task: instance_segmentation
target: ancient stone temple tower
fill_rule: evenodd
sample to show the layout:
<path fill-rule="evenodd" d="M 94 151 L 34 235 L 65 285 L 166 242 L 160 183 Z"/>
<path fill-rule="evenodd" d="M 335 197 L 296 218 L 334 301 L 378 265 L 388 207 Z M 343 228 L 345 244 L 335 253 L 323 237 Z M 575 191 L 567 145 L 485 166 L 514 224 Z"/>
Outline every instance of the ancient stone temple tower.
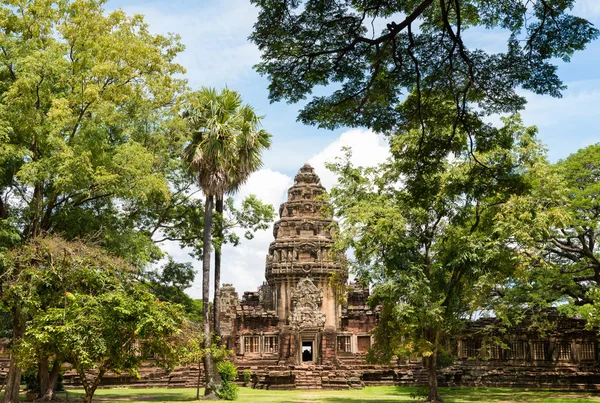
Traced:
<path fill-rule="evenodd" d="M 325 190 L 311 165 L 305 164 L 295 177 L 294 184 L 288 191 L 288 199 L 279 208 L 280 220 L 274 224 L 274 240 L 271 244 L 267 255 L 265 275 L 269 287 L 272 293 L 273 308 L 276 312 L 281 324 L 289 325 L 295 328 L 337 328 L 340 324 L 341 306 L 333 284 L 338 283 L 345 284 L 348 274 L 343 270 L 339 259 L 335 259 L 331 251 L 333 240 L 332 235 L 337 229 L 336 224 L 326 209 L 326 203 L 320 199 Z"/>
<path fill-rule="evenodd" d="M 366 308 L 367 292 L 347 286 L 348 274 L 342 263 L 343 255 L 334 255 L 333 246 L 338 228 L 323 196 L 326 191 L 311 165 L 305 164 L 295 177 L 294 184 L 288 191 L 287 201 L 279 207 L 279 219 L 273 227 L 274 241 L 270 244 L 266 259 L 264 284 L 255 292 L 244 292 L 240 301 L 234 288 L 230 284 L 222 287 L 221 322 L 221 335 L 229 348 L 235 352 L 237 362 L 252 365 L 308 365 L 338 362 L 357 353 L 364 354 L 372 342 L 369 333 L 375 323 L 375 314 Z"/>
<path fill-rule="evenodd" d="M 221 290 L 221 339 L 232 353 L 240 374 L 250 370 L 252 387 L 275 389 L 355 388 L 367 385 L 422 385 L 427 383 L 426 371 L 419 357 L 412 356 L 401 358 L 387 365 L 375 365 L 367 362 L 367 354 L 375 340 L 372 333 L 381 313 L 381 307 L 368 304 L 369 289 L 355 283 L 346 284 L 348 275 L 341 263 L 343 256 L 333 256 L 332 248 L 338 228 L 322 196 L 326 191 L 312 167 L 306 163 L 299 171 L 284 203 L 279 208 L 279 219 L 273 227 L 274 239 L 268 249 L 265 266 L 247 267 L 243 269 L 260 273 L 265 270 L 265 282 L 255 291 L 245 291 L 240 298 L 232 284 L 224 284 Z M 557 329 L 540 334 L 535 327 L 522 326 L 506 333 L 490 334 L 494 318 L 485 318 L 468 323 L 465 333 L 455 335 L 457 341 L 449 351 L 457 360 L 438 374 L 440 384 L 471 384 L 475 381 L 496 386 L 530 385 L 536 387 L 567 386 L 600 388 L 600 347 L 597 329 L 586 329 L 584 320 L 564 318 L 555 314 L 547 318 L 556 321 Z M 146 369 L 142 381 L 144 385 L 170 386 L 177 385 L 197 386 L 198 371 L 189 367 L 159 375 Z M 105 377 L 105 384 L 121 385 L 137 381 L 130 375 L 116 375 L 112 378 Z M 3 353 L 3 341 L 0 339 L 0 386 L 10 355 Z M 64 377 L 72 385 L 79 381 L 79 375 L 72 371 Z M 489 343 L 489 335 L 501 341 L 506 348 Z"/>
<path fill-rule="evenodd" d="M 245 291 L 240 299 L 232 284 L 223 284 L 220 315 L 222 339 L 233 352 L 235 361 L 241 370 L 251 371 L 254 387 L 275 389 L 306 388 L 333 388 L 338 389 L 368 385 L 418 385 L 426 382 L 426 374 L 419 357 L 404 357 L 390 365 L 373 365 L 366 360 L 367 353 L 375 341 L 372 332 L 376 326 L 382 308 L 368 304 L 369 290 L 355 283 L 347 283 L 348 274 L 341 263 L 343 256 L 333 256 L 333 248 L 338 228 L 322 195 L 326 192 L 313 168 L 306 163 L 299 171 L 284 203 L 279 207 L 279 220 L 274 224 L 273 233 L 274 239 L 267 252 L 264 284 L 256 291 Z M 481 327 L 489 328 L 492 318 L 486 318 L 470 323 L 464 334 L 457 334 L 457 344 L 451 347 L 451 354 L 458 358 L 454 365 L 445 369 L 438 382 L 469 383 L 476 379 L 495 385 L 525 384 L 535 386 L 550 386 L 587 383 L 595 388 L 600 388 L 600 347 L 596 330 L 585 330 L 583 320 L 556 317 L 558 325 L 556 333 L 542 335 L 526 328 L 516 328 L 510 333 L 496 335 L 508 348 L 490 345 L 484 349 Z M 248 267 L 247 270 L 263 271 L 263 267 Z"/>

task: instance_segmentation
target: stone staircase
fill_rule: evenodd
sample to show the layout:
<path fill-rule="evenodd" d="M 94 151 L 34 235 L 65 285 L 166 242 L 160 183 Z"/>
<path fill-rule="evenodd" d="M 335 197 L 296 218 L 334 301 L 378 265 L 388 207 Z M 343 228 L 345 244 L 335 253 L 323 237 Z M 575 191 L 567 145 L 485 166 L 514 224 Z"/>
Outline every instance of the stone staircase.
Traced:
<path fill-rule="evenodd" d="M 300 367 L 300 368 L 297 367 L 294 372 L 295 372 L 295 383 L 296 389 L 309 390 L 322 389 L 321 371 L 311 367 L 304 368 Z"/>
<path fill-rule="evenodd" d="M 329 389 L 344 390 L 379 385 L 401 385 L 408 386 L 423 385 L 427 383 L 427 376 L 425 370 L 419 365 L 406 365 L 402 367 L 385 367 L 374 365 L 339 366 L 331 364 L 325 365 L 275 365 L 267 367 L 240 365 L 238 369 L 238 384 L 242 385 L 244 371 L 249 370 L 252 374 L 252 381 L 248 386 L 260 389 L 287 390 L 293 389 L 308 390 Z M 186 387 L 190 388 L 195 387 L 198 377 L 198 371 L 203 369 L 197 365 L 179 367 L 170 373 L 146 363 L 139 371 L 139 378 L 122 374 L 118 375 L 110 373 L 105 376 L 101 387 L 109 387 L 126 386 L 134 388 L 157 387 L 169 388 Z M 73 371 L 66 370 L 64 382 L 66 387 L 79 387 L 81 383 L 78 375 Z M 0 370 L 0 384 L 2 380 L 2 374 Z"/>

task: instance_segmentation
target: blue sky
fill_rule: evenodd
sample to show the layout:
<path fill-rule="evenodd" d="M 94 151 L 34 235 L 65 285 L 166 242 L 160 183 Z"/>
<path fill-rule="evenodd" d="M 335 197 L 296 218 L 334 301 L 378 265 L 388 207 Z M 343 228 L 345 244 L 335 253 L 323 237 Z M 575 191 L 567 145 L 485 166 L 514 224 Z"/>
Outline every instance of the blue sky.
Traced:
<path fill-rule="evenodd" d="M 255 175 L 241 191 L 241 195 L 254 193 L 277 208 L 299 167 L 309 160 L 315 167 L 327 188 L 336 180 L 322 167 L 325 161 L 333 159 L 342 145 L 354 146 L 357 162 L 365 165 L 377 163 L 387 157 L 387 148 L 382 138 L 366 131 L 342 129 L 331 131 L 303 125 L 295 120 L 301 104 L 290 105 L 283 103 L 269 104 L 266 80 L 251 69 L 260 59 L 259 50 L 247 40 L 257 16 L 257 10 L 246 0 L 193 1 L 175 0 L 168 1 L 124 0 L 111 0 L 106 3 L 106 10 L 121 8 L 129 14 L 137 13 L 145 15 L 152 31 L 158 33 L 172 32 L 180 34 L 186 49 L 177 59 L 186 69 L 190 87 L 196 89 L 202 86 L 222 87 L 227 86 L 240 92 L 246 102 L 252 105 L 264 118 L 263 125 L 273 136 L 273 146 L 264 156 L 265 168 Z M 538 126 L 540 139 L 547 145 L 549 158 L 553 161 L 566 157 L 578 149 L 600 141 L 600 41 L 595 41 L 585 50 L 576 54 L 569 63 L 559 62 L 559 75 L 568 88 L 560 99 L 524 93 L 528 100 L 527 108 L 522 114 L 525 124 Z M 252 290 L 262 282 L 264 270 L 264 260 L 272 234 L 267 230 L 240 247 L 224 251 L 223 276 L 224 282 L 232 282 L 238 291 Z M 467 35 L 467 46 L 482 48 L 491 51 L 502 51 L 505 47 L 506 36 L 503 32 L 479 30 Z M 600 28 L 600 0 L 577 0 L 574 13 L 588 19 Z M 190 260 L 186 253 L 172 245 L 167 248 L 177 259 Z M 192 296 L 199 296 L 199 282 L 189 291 Z"/>

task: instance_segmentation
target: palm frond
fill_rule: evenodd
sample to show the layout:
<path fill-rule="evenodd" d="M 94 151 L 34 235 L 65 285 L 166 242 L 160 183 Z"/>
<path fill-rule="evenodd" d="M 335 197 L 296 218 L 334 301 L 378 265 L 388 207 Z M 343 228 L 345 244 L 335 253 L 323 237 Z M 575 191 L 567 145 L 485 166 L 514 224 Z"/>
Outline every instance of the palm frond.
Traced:
<path fill-rule="evenodd" d="M 190 139 L 183 153 L 183 158 L 188 168 L 188 172 L 197 180 L 200 187 L 207 196 L 222 195 L 226 193 L 235 193 L 247 180 L 250 175 L 262 167 L 262 152 L 271 146 L 271 135 L 261 127 L 262 116 L 258 116 L 251 106 L 242 103 L 240 93 L 226 88 L 219 93 L 213 88 L 203 87 L 200 91 L 194 92 L 188 97 L 182 116 L 189 127 Z"/>

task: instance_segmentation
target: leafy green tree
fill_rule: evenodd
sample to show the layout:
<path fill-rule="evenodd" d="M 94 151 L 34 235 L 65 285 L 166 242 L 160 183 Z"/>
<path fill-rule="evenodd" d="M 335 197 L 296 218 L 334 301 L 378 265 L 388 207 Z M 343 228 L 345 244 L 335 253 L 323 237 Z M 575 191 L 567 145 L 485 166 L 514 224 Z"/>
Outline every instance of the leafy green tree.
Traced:
<path fill-rule="evenodd" d="M 5 2 L 0 11 L 3 15 L 3 30 L 8 33 L 3 39 L 3 74 L 1 119 L 3 123 L 2 176 L 1 188 L 3 219 L 14 218 L 13 226 L 21 230 L 21 239 L 31 239 L 41 234 L 67 228 L 76 231 L 75 224 L 68 225 L 75 214 L 89 214 L 79 218 L 81 225 L 95 218 L 84 208 L 101 201 L 120 199 L 126 203 L 122 206 L 99 204 L 98 208 L 121 210 L 131 213 L 148 200 L 165 199 L 169 193 L 164 171 L 173 161 L 168 155 L 181 139 L 173 138 L 178 132 L 172 130 L 170 115 L 177 95 L 183 88 L 183 82 L 171 76 L 184 70 L 172 60 L 182 48 L 176 38 L 151 35 L 140 16 L 128 17 L 120 10 L 104 15 L 101 1 L 74 1 L 55 4 L 51 2 Z M 137 251 L 142 259 L 153 253 L 149 245 Z M 116 227 L 114 237 L 134 237 Z"/>
<path fill-rule="evenodd" d="M 200 368 L 203 364 L 204 356 L 206 351 L 204 348 L 204 336 L 203 329 L 197 326 L 197 324 L 192 322 L 188 324 L 188 325 L 183 333 L 183 339 L 180 343 L 182 347 L 181 355 L 183 364 L 193 364 L 198 366 L 198 375 L 196 385 L 196 400 L 200 400 L 200 392 L 202 380 Z"/>
<path fill-rule="evenodd" d="M 523 319 L 523 307 L 528 307 L 530 312 L 537 312 L 538 325 L 543 325 L 543 308 L 558 307 L 565 315 L 579 314 L 587 318 L 589 326 L 597 326 L 600 322 L 597 315 L 599 303 L 598 292 L 600 284 L 600 256 L 597 239 L 600 234 L 600 189 L 598 180 L 600 176 L 600 145 L 596 144 L 582 149 L 553 165 L 547 164 L 537 172 L 532 190 L 529 194 L 514 196 L 504 207 L 499 216 L 502 223 L 497 230 L 511 237 L 514 246 L 519 252 L 520 264 L 525 268 L 517 278 L 496 278 L 487 285 L 491 297 L 489 302 L 495 311 L 510 323 Z"/>
<path fill-rule="evenodd" d="M 253 239 L 255 231 L 268 229 L 275 213 L 272 206 L 263 203 L 254 195 L 250 195 L 242 200 L 240 207 L 236 207 L 232 198 L 225 200 L 225 208 L 223 215 L 217 214 L 215 218 L 215 226 L 222 232 L 214 231 L 213 235 L 215 244 L 220 243 L 215 249 L 219 250 L 222 243 L 229 243 L 236 246 L 242 241 L 235 230 L 244 230 L 244 239 Z M 202 323 L 202 305 L 200 300 L 195 300 L 188 296 L 185 292 L 193 283 L 196 273 L 191 264 L 176 262 L 171 257 L 159 270 L 151 268 L 144 273 L 143 278 L 153 291 L 161 300 L 177 303 L 184 306 L 188 319 L 198 323 Z M 159 243 L 167 240 L 178 241 L 180 245 L 190 247 L 192 256 L 202 259 L 202 245 L 198 240 L 198 236 L 203 226 L 200 199 L 180 204 L 169 212 L 177 216 L 179 209 L 193 210 L 180 213 L 181 220 L 168 220 L 163 224 L 157 225 L 161 218 L 154 218 L 152 222 L 155 229 L 160 229 L 161 237 L 156 239 Z M 190 217 L 194 218 L 191 222 L 186 220 Z"/>
<path fill-rule="evenodd" d="M 4 273 L 11 278 L 10 286 L 4 290 L 7 299 L 19 299 L 21 310 L 31 310 L 35 313 L 25 329 L 23 337 L 17 341 L 16 351 L 22 364 L 34 364 L 39 361 L 39 352 L 49 350 L 67 360 L 78 373 L 86 393 L 85 402 L 90 403 L 96 389 L 108 371 L 119 373 L 123 370 L 135 375 L 144 358 L 142 351 L 149 348 L 162 364 L 171 365 L 177 360 L 177 353 L 173 338 L 180 331 L 182 315 L 177 305 L 161 302 L 137 280 L 137 270 L 121 259 L 109 256 L 101 249 L 78 242 L 68 242 L 52 237 L 38 238 L 27 244 L 13 249 L 7 253 L 3 262 Z"/>
<path fill-rule="evenodd" d="M 203 297 L 204 347 L 208 353 L 204 357 L 204 365 L 206 377 L 205 395 L 214 397 L 216 389 L 215 382 L 216 370 L 210 351 L 211 339 L 210 335 L 209 298 L 209 282 L 213 216 L 213 198 L 222 199 L 224 194 L 230 192 L 240 186 L 252 172 L 261 166 L 261 152 L 270 146 L 270 136 L 265 130 L 258 130 L 260 119 L 250 106 L 242 104 L 241 96 L 235 91 L 224 89 L 219 93 L 214 89 L 205 88 L 192 94 L 187 99 L 183 116 L 187 122 L 191 137 L 184 154 L 184 158 L 189 165 L 189 171 L 205 195 L 205 202 L 203 236 Z M 219 273 L 215 278 L 215 301 L 218 305 Z M 214 312 L 218 312 L 217 305 Z"/>
<path fill-rule="evenodd" d="M 546 258 L 560 269 L 561 274 L 568 275 L 573 284 L 565 284 L 559 286 L 566 294 L 571 299 L 578 304 L 589 303 L 595 297 L 587 292 L 591 289 L 600 287 L 600 249 L 598 245 L 598 239 L 600 235 L 600 144 L 595 144 L 580 150 L 565 159 L 557 163 L 557 169 L 564 179 L 566 198 L 564 205 L 569 213 L 569 218 L 565 226 L 561 228 L 553 228 L 551 235 L 544 247 L 547 252 Z"/>
<path fill-rule="evenodd" d="M 200 400 L 200 392 L 202 381 L 200 368 L 202 365 L 204 358 L 208 351 L 215 361 L 217 366 L 221 361 L 226 360 L 231 356 L 232 351 L 226 349 L 226 346 L 219 342 L 218 338 L 215 338 L 215 342 L 212 342 L 209 350 L 204 349 L 204 333 L 202 327 L 197 323 L 188 321 L 184 323 L 184 329 L 178 341 L 180 348 L 179 355 L 180 359 L 183 364 L 190 364 L 198 366 L 198 376 L 196 384 L 196 400 Z M 217 395 L 219 393 L 217 389 Z"/>
<path fill-rule="evenodd" d="M 351 248 L 354 257 L 347 262 L 361 280 L 374 286 L 370 303 L 382 306 L 381 316 L 374 333 L 376 341 L 369 355 L 372 360 L 386 362 L 397 356 L 420 355 L 428 371 L 428 402 L 441 402 L 437 382 L 437 372 L 440 359 L 450 358 L 452 352 L 445 349 L 470 313 L 479 309 L 476 283 L 492 276 L 510 276 L 516 268 L 513 257 L 515 253 L 509 242 L 496 234 L 496 215 L 513 194 L 527 193 L 531 186 L 528 170 L 544 162 L 533 128 L 523 127 L 518 115 L 504 120 L 504 126 L 498 129 L 479 122 L 478 135 L 482 140 L 472 150 L 464 145 L 465 132 L 452 133 L 452 113 L 445 113 L 453 105 L 440 103 L 437 112 L 426 122 L 427 136 L 423 137 L 418 124 L 391 138 L 391 158 L 379 167 L 365 169 L 353 166 L 348 159 L 329 165 L 339 176 L 338 185 L 331 190 L 331 198 L 336 214 L 341 217 L 341 233 L 337 243 L 342 250 Z M 437 145 L 440 141 L 448 143 L 453 153 L 441 154 Z"/>
<path fill-rule="evenodd" d="M 516 92 L 517 87 L 557 97 L 565 87 L 557 75 L 556 60 L 569 61 L 571 57 L 598 36 L 598 30 L 587 20 L 569 14 L 575 0 L 408 0 L 391 2 L 379 0 L 351 1 L 337 0 L 325 2 L 315 0 L 293 1 L 251 0 L 259 9 L 258 20 L 250 37 L 263 53 L 256 70 L 269 78 L 269 96 L 272 101 L 298 102 L 310 96 L 316 87 L 333 85 L 309 100 L 300 113 L 299 120 L 322 127 L 355 126 L 369 127 L 381 132 L 391 131 L 408 124 L 418 124 L 424 137 L 429 133 L 425 126 L 427 112 L 436 108 L 435 97 L 430 96 L 432 90 L 446 94 L 445 98 L 452 101 L 453 129 L 478 134 L 470 126 L 470 111 L 474 108 L 487 114 L 514 113 L 524 107 L 525 98 Z M 504 30 L 507 34 L 507 45 L 504 52 L 492 53 L 469 46 L 465 33 L 472 28 Z M 404 96 L 416 93 L 414 102 L 405 103 Z M 438 143 L 438 147 L 447 151 L 445 143 Z"/>
<path fill-rule="evenodd" d="M 190 288 L 194 280 L 196 273 L 190 262 L 181 263 L 174 261 L 170 256 L 167 263 L 162 266 L 160 270 L 149 270 L 143 277 L 145 284 L 147 284 L 154 295 L 161 300 L 181 305 L 188 319 L 198 323 L 202 323 L 202 305 L 200 300 L 195 300 L 185 293 L 186 289 Z"/>
<path fill-rule="evenodd" d="M 225 208 L 222 220 L 222 229 L 223 233 L 221 236 L 224 243 L 229 243 L 235 246 L 239 246 L 241 239 L 235 230 L 244 230 L 244 238 L 248 240 L 253 239 L 255 231 L 270 229 L 272 221 L 275 215 L 275 212 L 272 205 L 262 203 L 255 195 L 251 194 L 243 199 L 239 208 L 235 206 L 234 199 L 229 196 L 224 203 Z"/>
<path fill-rule="evenodd" d="M 177 98 L 185 88 L 184 81 L 173 76 L 184 69 L 173 61 L 183 47 L 176 36 L 151 35 L 141 16 L 127 16 L 121 10 L 104 14 L 103 1 L 11 1 L 0 4 L 0 25 L 3 33 L 0 46 L 0 253 L 44 234 L 57 233 L 68 239 L 80 238 L 95 242 L 139 267 L 162 256 L 150 235 L 154 225 L 146 220 L 165 210 L 169 211 L 164 223 L 177 217 L 170 212 L 185 199 L 173 195 L 169 183 L 180 168 L 178 159 L 183 140 Z M 4 402 L 18 401 L 19 371 L 13 359 Z M 16 342 L 23 336 L 25 319 L 19 303 L 8 307 L 13 317 L 13 336 Z"/>

